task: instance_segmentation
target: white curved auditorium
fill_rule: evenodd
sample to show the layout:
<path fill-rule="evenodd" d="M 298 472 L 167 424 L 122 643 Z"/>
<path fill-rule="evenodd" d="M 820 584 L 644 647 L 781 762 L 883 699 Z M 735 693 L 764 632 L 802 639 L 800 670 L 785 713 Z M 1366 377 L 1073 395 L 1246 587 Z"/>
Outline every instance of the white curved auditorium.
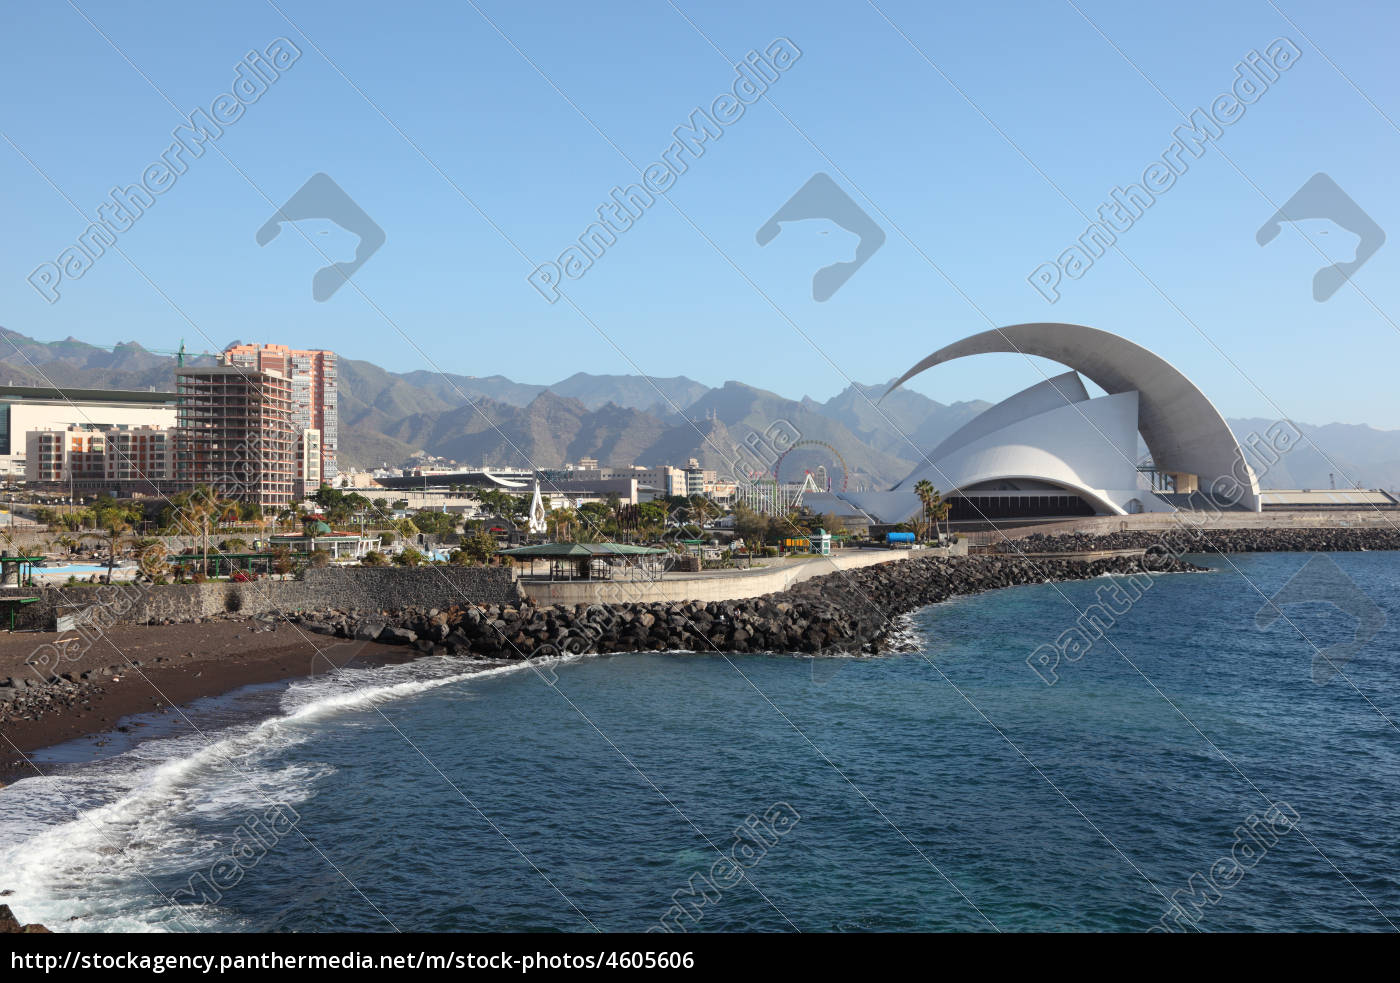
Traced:
<path fill-rule="evenodd" d="M 1159 356 L 1115 334 L 1084 326 L 1058 323 L 1030 323 L 988 330 L 938 350 L 914 366 L 890 387 L 891 391 L 914 376 L 941 363 L 994 351 L 1040 356 L 1065 365 L 1071 370 L 1044 380 L 991 407 L 926 453 L 912 473 L 888 491 L 811 496 L 806 504 L 818 511 L 848 512 L 852 505 L 878 522 L 897 523 L 911 519 L 921 506 L 914 485 L 926 478 L 951 502 L 953 521 L 1058 515 L 1126 514 L 1189 507 L 1261 508 L 1258 481 L 1221 414 L 1192 382 Z M 1104 390 L 1105 395 L 1091 398 L 1080 375 Z M 1152 459 L 1148 465 L 1139 464 L 1139 434 Z"/>

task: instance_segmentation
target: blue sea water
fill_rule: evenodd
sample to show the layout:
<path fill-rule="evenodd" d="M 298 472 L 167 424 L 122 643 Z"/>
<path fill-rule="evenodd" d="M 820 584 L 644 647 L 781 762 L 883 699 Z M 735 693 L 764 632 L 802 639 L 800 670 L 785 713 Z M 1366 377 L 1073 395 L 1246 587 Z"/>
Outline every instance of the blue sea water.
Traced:
<path fill-rule="evenodd" d="M 585 658 L 553 668 L 557 683 L 514 665 L 479 672 L 446 658 L 255 690 L 188 709 L 199 733 L 167 715 L 158 735 L 94 762 L 87 742 L 40 756 L 57 775 L 0 789 L 0 885 L 19 917 L 61 930 L 644 930 L 664 918 L 696 874 L 710 875 L 721 856 L 739 856 L 744 873 L 679 922 L 691 931 L 1147 930 L 1235 847 L 1237 829 L 1278 805 L 1299 818 L 1193 910 L 1200 930 L 1394 930 L 1400 907 L 1400 553 L 1332 555 L 1332 560 L 1386 616 L 1385 626 L 1323 686 L 1313 681 L 1314 652 L 1353 637 L 1357 623 L 1328 605 L 1298 604 L 1265 630 L 1255 614 L 1311 557 L 1290 553 L 1201 558 L 1215 573 L 1160 577 L 1078 661 L 1062 663 L 1051 686 L 1026 665 L 1029 653 L 1069 628 L 1105 581 L 1012 588 L 925 608 L 906 619 L 918 652 L 859 659 L 661 654 Z M 251 823 L 275 805 L 297 816 L 296 829 L 267 832 L 265 852 L 239 850 Z M 167 900 L 206 876 L 227 884 L 213 903 L 178 907 Z M 744 833 L 774 808 L 796 820 L 781 832 Z"/>

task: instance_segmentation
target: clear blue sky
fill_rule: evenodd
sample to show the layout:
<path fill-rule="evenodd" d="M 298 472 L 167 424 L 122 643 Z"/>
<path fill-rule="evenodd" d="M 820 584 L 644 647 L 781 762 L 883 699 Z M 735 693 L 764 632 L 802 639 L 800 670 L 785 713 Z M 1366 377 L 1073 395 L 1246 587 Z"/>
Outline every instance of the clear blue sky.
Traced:
<path fill-rule="evenodd" d="M 831 3 L 384 3 L 295 0 L 218 5 L 86 2 L 6 5 L 0 37 L 6 234 L 0 242 L 0 324 L 33 336 L 202 349 L 242 338 L 329 348 L 397 370 L 428 368 L 546 383 L 577 372 L 687 375 L 713 386 L 734 378 L 790 395 L 826 399 L 853 381 L 885 381 L 939 346 L 996 324 L 1057 319 L 1103 327 L 1154 348 L 1193 377 L 1228 414 L 1400 426 L 1395 370 L 1400 349 L 1400 209 L 1394 162 L 1400 155 L 1400 80 L 1393 67 L 1398 15 L 1394 4 L 1298 1 L 1150 5 L 1107 1 L 950 5 L 901 0 Z M 551 306 L 525 280 L 534 265 L 554 258 L 584 230 L 614 187 L 636 181 L 695 109 L 731 87 L 735 59 L 788 37 L 802 55 L 604 255 Z M 132 262 L 110 251 L 48 304 L 26 279 L 77 239 L 112 187 L 139 181 L 185 115 L 228 91 L 241 57 L 284 36 L 303 54 L 217 141 L 170 186 L 118 243 Z M 1239 60 L 1287 37 L 1303 54 L 1155 203 L 1079 280 L 1065 279 L 1052 306 L 1026 278 L 1073 243 L 1113 188 L 1135 181 L 1168 146 L 1181 117 L 1231 88 Z M 354 240 L 323 222 L 304 222 L 260 248 L 255 233 L 314 172 L 326 172 L 386 231 L 387 243 L 327 302 L 312 300 L 311 276 L 330 259 L 348 259 Z M 1312 276 L 1326 261 L 1350 258 L 1352 237 L 1321 222 L 1291 225 L 1262 249 L 1255 232 L 1315 172 L 1326 172 L 1393 238 L 1326 303 L 1312 299 Z M 826 220 L 795 223 L 763 248 L 754 233 L 817 171 L 828 172 L 886 233 L 885 245 L 826 303 L 812 300 L 811 273 L 851 254 L 853 238 Z M 913 385 L 941 401 L 1003 397 L 1041 377 L 1018 356 L 994 356 L 937 368 Z"/>

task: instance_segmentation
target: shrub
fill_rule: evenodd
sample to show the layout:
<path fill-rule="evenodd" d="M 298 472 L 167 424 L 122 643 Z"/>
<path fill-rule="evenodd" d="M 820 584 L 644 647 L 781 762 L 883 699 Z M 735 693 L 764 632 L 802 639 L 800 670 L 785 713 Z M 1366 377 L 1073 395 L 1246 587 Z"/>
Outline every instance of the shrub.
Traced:
<path fill-rule="evenodd" d="M 284 575 L 290 572 L 293 568 L 294 564 L 288 547 L 279 545 L 272 550 L 273 554 L 272 565 L 274 572 Z"/>

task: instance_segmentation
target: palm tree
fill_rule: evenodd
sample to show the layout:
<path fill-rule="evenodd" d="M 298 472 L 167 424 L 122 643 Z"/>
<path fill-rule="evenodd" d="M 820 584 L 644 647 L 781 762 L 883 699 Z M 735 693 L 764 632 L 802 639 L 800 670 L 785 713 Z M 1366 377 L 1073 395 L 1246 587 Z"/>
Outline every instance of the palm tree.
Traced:
<path fill-rule="evenodd" d="M 113 502 L 109 505 L 95 507 L 95 525 L 108 541 L 109 555 L 107 581 L 111 583 L 116 560 L 116 550 L 122 536 L 133 529 L 136 522 L 140 520 L 140 514 L 136 509 Z"/>
<path fill-rule="evenodd" d="M 944 523 L 944 531 L 947 532 L 947 524 L 951 511 L 951 501 L 943 500 L 940 495 L 934 506 L 934 518 L 936 526 L 940 522 Z"/>
<path fill-rule="evenodd" d="M 316 551 L 316 538 L 323 521 L 310 515 L 302 517 L 303 533 L 309 540 L 309 553 L 313 555 Z"/>
<path fill-rule="evenodd" d="M 223 513 L 223 509 L 214 492 L 203 484 L 188 492 L 181 493 L 171 500 L 169 526 L 175 533 L 201 537 L 202 546 L 202 569 L 207 571 L 209 526 L 212 518 Z"/>
<path fill-rule="evenodd" d="M 709 502 L 702 496 L 698 495 L 691 498 L 688 513 L 688 520 L 694 524 L 703 532 L 704 526 L 710 515 Z"/>
<path fill-rule="evenodd" d="M 577 518 L 573 509 L 568 507 L 550 509 L 546 516 L 547 527 L 556 541 L 562 541 L 568 538 L 573 524 Z"/>
<path fill-rule="evenodd" d="M 916 533 L 920 539 L 927 537 L 927 524 L 934 519 L 941 500 L 941 495 L 929 479 L 922 479 L 914 485 L 914 490 L 920 500 L 922 507 L 919 519 L 916 523 Z"/>

